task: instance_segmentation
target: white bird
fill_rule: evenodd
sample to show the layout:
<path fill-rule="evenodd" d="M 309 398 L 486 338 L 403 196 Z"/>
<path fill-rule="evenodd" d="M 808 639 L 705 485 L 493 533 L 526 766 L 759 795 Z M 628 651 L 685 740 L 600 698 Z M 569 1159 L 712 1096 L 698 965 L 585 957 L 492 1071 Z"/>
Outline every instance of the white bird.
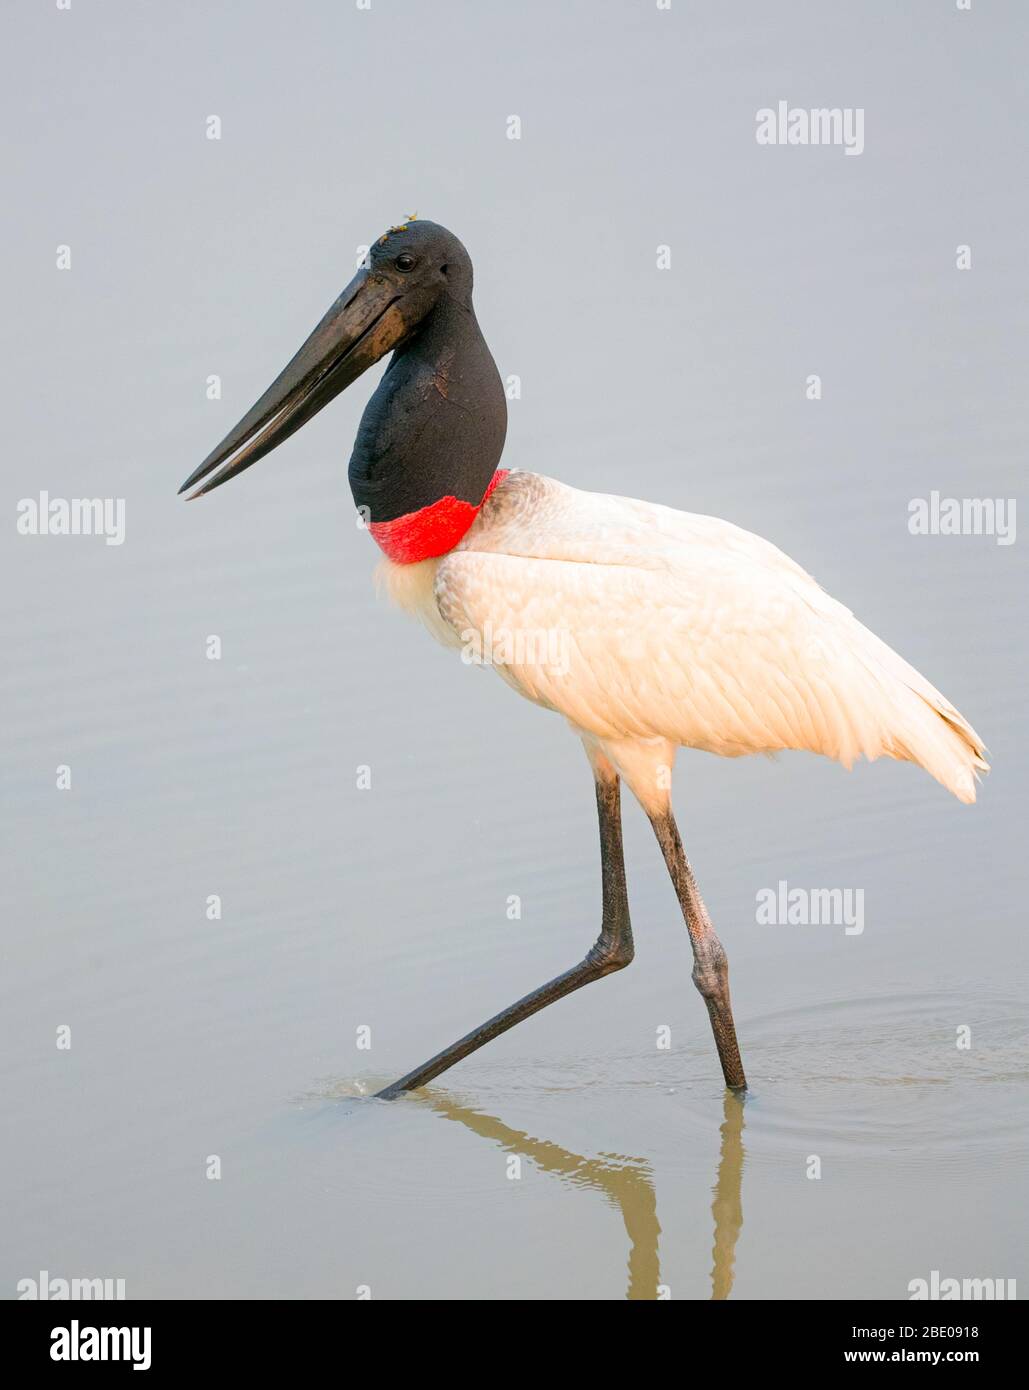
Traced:
<path fill-rule="evenodd" d="M 504 390 L 471 308 L 471 261 L 454 235 L 432 223 L 410 222 L 380 237 L 369 259 L 280 377 L 183 486 L 184 490 L 225 465 L 199 492 L 210 491 L 269 452 L 392 347 L 396 354 L 363 416 L 350 466 L 353 494 L 385 556 L 378 574 L 393 600 L 422 620 L 436 639 L 490 665 L 522 696 L 565 717 L 584 744 L 595 778 L 601 837 L 603 914 L 600 936 L 582 963 L 534 991 L 379 1093 L 387 1098 L 426 1083 L 477 1048 L 560 997 L 630 963 L 633 955 L 621 840 L 620 783 L 624 780 L 653 824 L 682 908 L 694 953 L 693 979 L 707 1006 L 727 1086 L 746 1087 L 731 1008 L 727 961 L 686 859 L 671 808 L 671 778 L 680 745 L 727 756 L 801 748 L 844 763 L 883 756 L 916 762 L 963 802 L 974 802 L 976 774 L 987 769 L 981 739 L 944 696 L 774 545 L 724 521 L 631 499 L 583 492 L 534 473 L 497 469 L 507 424 Z"/>

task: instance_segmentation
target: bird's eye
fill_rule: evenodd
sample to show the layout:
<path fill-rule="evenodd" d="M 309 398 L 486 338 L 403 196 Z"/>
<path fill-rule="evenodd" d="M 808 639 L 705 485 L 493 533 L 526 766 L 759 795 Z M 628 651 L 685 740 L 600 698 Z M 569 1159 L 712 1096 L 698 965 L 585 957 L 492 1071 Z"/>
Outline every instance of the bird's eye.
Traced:
<path fill-rule="evenodd" d="M 397 256 L 394 263 L 397 268 L 403 272 L 407 272 L 414 268 L 415 262 L 414 256 L 405 252 Z"/>

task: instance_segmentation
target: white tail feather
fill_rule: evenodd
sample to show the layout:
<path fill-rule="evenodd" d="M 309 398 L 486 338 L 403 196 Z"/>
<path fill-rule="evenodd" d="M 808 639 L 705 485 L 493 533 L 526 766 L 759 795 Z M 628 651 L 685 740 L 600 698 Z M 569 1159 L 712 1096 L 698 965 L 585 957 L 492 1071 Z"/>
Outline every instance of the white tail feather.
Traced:
<path fill-rule="evenodd" d="M 881 678 L 884 674 L 893 686 L 896 714 L 883 741 L 883 752 L 892 757 L 917 763 L 965 804 L 976 801 L 976 777 L 990 768 L 984 757 L 985 746 L 973 728 L 937 689 L 884 642 L 855 620 L 863 639 L 858 650 L 863 662 Z"/>

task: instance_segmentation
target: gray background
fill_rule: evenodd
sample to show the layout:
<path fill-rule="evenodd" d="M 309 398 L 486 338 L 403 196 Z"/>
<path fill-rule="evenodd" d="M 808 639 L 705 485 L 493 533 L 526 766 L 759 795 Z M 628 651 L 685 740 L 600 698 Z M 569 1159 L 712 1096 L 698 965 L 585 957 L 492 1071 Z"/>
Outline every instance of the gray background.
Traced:
<path fill-rule="evenodd" d="M 734 4 L 409 2 L 185 5 L 75 1 L 70 12 L 25 1 L 5 11 L 3 279 L 6 316 L 2 554 L 5 903 L 2 964 L 3 1228 L 0 1294 L 39 1274 L 126 1277 L 130 1296 L 276 1296 L 611 1297 L 632 1296 L 707 1297 L 713 1291 L 747 1297 L 905 1297 L 908 1281 L 930 1273 L 1025 1279 L 1025 979 L 1025 548 L 982 537 L 911 537 L 907 502 L 921 495 L 1020 497 L 1025 457 L 1026 8 L 1018 3 Z M 174 490 L 279 370 L 352 273 L 357 246 L 413 211 L 452 227 L 476 262 L 478 315 L 502 372 L 520 375 L 504 463 L 729 519 L 777 542 L 946 692 L 986 739 L 995 766 L 974 809 L 960 806 L 918 769 L 887 762 L 845 771 L 804 754 L 736 762 L 684 753 L 675 796 L 685 840 L 732 964 L 734 1003 L 753 1093 L 743 1115 L 727 1112 L 678 910 L 642 815 L 625 818 L 637 964 L 516 1030 L 441 1080 L 430 1097 L 387 1107 L 356 1099 L 580 957 L 600 918 L 594 816 L 587 764 L 562 722 L 520 701 L 489 673 L 471 672 L 373 595 L 374 545 L 355 528 L 344 463 L 374 372 L 245 478 L 190 506 Z M 865 108 L 865 152 L 757 146 L 754 112 L 778 102 Z M 865 889 L 865 931 L 756 925 L 754 894 L 779 881 Z M 40 493 L 126 499 L 126 543 L 16 534 L 16 505 Z M 824 399 L 804 400 L 810 372 L 823 376 Z M 973 246 L 973 270 L 954 269 L 959 243 Z M 222 375 L 223 399 L 205 400 L 207 374 Z M 506 920 L 507 895 L 522 895 L 522 922 Z M 72 271 L 54 269 L 58 244 L 72 247 Z M 54 789 L 59 763 L 72 766 L 72 790 Z"/>

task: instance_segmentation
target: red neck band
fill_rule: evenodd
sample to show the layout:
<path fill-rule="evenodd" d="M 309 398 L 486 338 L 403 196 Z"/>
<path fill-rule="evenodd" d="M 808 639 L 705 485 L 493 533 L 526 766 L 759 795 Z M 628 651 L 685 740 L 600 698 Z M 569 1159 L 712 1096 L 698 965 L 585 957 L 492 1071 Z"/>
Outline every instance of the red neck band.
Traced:
<path fill-rule="evenodd" d="M 471 526 L 483 505 L 496 487 L 507 475 L 509 470 L 498 469 L 494 474 L 481 501 L 477 506 L 449 495 L 423 508 L 386 522 L 369 522 L 367 529 L 388 558 L 399 564 L 409 564 L 441 555 L 454 548 Z"/>

